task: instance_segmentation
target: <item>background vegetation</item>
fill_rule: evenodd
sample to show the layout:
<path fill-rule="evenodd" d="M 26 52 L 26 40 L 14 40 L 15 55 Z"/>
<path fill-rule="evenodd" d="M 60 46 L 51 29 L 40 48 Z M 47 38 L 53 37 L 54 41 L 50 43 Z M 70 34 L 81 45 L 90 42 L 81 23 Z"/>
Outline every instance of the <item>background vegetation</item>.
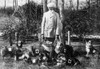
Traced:
<path fill-rule="evenodd" d="M 37 5 L 37 4 L 33 2 L 30 2 L 26 4 L 22 6 L 21 6 L 16 10 L 14 11 L 12 8 L 0 9 L 0 12 L 4 11 L 4 13 L 8 16 L 9 16 L 8 22 L 5 26 L 3 30 L 5 31 L 6 30 L 5 34 L 3 35 L 8 35 L 7 31 L 8 33 L 8 31 L 13 34 L 13 37 L 16 37 L 14 36 L 15 32 L 18 32 L 20 39 L 26 39 L 26 36 L 30 36 L 34 34 L 38 34 L 40 32 L 40 28 L 43 12 L 43 10 L 42 5 Z M 65 33 L 66 31 L 66 34 L 69 29 L 73 35 L 74 34 L 75 34 L 79 36 L 84 36 L 88 34 L 99 34 L 100 32 L 100 15 L 99 11 L 100 12 L 99 8 L 100 8 L 99 4 L 99 0 L 97 4 L 96 2 L 91 4 L 87 2 L 87 6 L 84 7 L 80 9 L 70 9 L 73 7 L 69 7 L 69 9 L 67 9 L 64 11 L 65 15 L 65 21 L 64 25 L 66 29 Z M 13 29 L 13 33 L 12 31 Z M 6 38 L 8 38 L 7 36 Z"/>

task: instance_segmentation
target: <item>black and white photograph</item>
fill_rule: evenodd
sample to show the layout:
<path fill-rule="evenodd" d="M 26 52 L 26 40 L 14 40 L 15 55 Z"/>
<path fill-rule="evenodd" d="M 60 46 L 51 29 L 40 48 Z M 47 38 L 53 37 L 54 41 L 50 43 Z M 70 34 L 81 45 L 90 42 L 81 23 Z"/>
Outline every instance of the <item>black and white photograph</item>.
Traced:
<path fill-rule="evenodd" d="M 100 69 L 100 0 L 0 0 L 0 69 Z"/>

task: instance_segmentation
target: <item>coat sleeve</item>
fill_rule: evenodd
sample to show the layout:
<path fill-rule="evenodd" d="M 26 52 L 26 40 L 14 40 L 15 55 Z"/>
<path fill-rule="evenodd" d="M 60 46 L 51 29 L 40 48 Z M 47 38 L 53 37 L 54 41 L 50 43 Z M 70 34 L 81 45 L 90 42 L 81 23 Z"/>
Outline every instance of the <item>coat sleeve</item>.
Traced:
<path fill-rule="evenodd" d="M 41 26 L 41 34 L 44 34 L 44 29 L 46 20 L 45 13 L 43 15 Z"/>
<path fill-rule="evenodd" d="M 57 24 L 56 31 L 56 35 L 61 35 L 62 31 L 62 26 L 63 28 L 60 18 L 58 13 L 57 15 Z"/>

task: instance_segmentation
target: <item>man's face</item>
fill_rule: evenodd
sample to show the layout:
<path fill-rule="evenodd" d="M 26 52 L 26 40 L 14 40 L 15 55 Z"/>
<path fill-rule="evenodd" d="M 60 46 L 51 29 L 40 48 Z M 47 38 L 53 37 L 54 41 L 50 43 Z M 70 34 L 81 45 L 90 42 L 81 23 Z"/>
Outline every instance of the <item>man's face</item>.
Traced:
<path fill-rule="evenodd" d="M 50 10 L 54 10 L 54 8 L 52 7 L 47 8 Z"/>
<path fill-rule="evenodd" d="M 18 43 L 18 46 L 21 46 L 21 43 Z"/>
<path fill-rule="evenodd" d="M 19 41 L 18 44 L 18 46 L 21 46 L 21 41 Z"/>

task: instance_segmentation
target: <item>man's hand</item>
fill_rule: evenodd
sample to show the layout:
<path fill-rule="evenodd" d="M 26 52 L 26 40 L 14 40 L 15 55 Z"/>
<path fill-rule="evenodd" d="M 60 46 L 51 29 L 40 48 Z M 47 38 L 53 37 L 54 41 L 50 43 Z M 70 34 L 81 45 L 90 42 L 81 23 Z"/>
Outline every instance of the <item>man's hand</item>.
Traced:
<path fill-rule="evenodd" d="M 56 35 L 56 39 L 59 40 L 59 35 Z"/>
<path fill-rule="evenodd" d="M 41 39 L 43 42 L 44 38 L 44 35 L 42 33 L 41 35 Z"/>

